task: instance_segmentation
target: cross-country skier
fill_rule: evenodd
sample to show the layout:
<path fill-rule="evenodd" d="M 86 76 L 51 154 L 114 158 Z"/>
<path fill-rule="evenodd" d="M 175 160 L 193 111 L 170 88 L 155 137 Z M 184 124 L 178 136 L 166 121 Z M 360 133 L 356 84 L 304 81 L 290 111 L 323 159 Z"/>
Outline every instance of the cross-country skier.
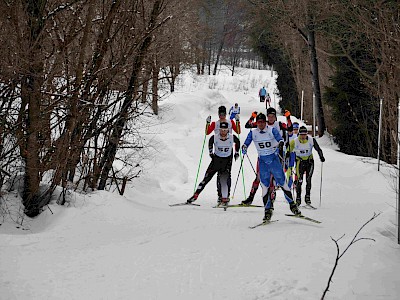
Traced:
<path fill-rule="evenodd" d="M 264 102 L 265 100 L 266 94 L 267 96 L 267 91 L 264 86 L 259 90 L 259 92 L 260 102 Z"/>
<path fill-rule="evenodd" d="M 235 120 L 229 120 L 229 122 L 226 118 L 226 108 L 225 106 L 221 106 L 218 108 L 218 112 L 219 120 L 215 122 L 211 122 L 211 116 L 208 116 L 206 120 L 206 135 L 208 135 L 212 132 L 217 133 L 219 132 L 219 127 L 221 122 L 227 122 L 228 124 L 229 129 L 229 133 L 232 133 L 232 130 L 239 134 L 241 133 L 240 126 L 240 120 L 239 115 L 235 115 Z"/>
<path fill-rule="evenodd" d="M 267 110 L 271 105 L 271 98 L 269 94 L 270 93 L 267 93 L 265 99 L 266 104 L 265 106 Z"/>
<path fill-rule="evenodd" d="M 289 188 L 292 188 L 293 182 L 293 169 L 296 163 L 296 156 L 295 151 L 291 152 L 287 149 L 285 164 L 286 166 L 286 174 Z M 299 126 L 299 122 L 294 122 L 293 125 L 293 131 L 288 131 L 288 141 L 290 144 L 290 142 L 298 137 Z M 290 146 L 288 144 L 287 148 L 288 148 Z M 297 179 L 296 177 L 295 180 Z"/>
<path fill-rule="evenodd" d="M 240 106 L 239 108 L 238 103 L 235 103 L 234 106 L 231 107 L 229 111 L 230 116 L 230 120 L 232 120 L 236 117 L 235 116 L 240 114 Z"/>
<path fill-rule="evenodd" d="M 289 152 L 295 152 L 296 156 L 296 175 L 297 179 L 296 186 L 296 201 L 297 205 L 301 205 L 301 191 L 304 173 L 306 174 L 306 188 L 305 203 L 311 205 L 310 192 L 311 194 L 311 185 L 312 177 L 314 169 L 314 161 L 312 152 L 313 148 L 316 150 L 322 163 L 325 161 L 322 150 L 316 140 L 312 137 L 308 135 L 307 129 L 305 126 L 301 126 L 299 130 L 299 134 L 297 138 L 291 141 L 289 147 Z"/>
<path fill-rule="evenodd" d="M 277 121 L 276 114 L 276 110 L 272 107 L 267 110 L 267 115 L 268 121 L 267 125 L 270 127 L 273 127 L 277 129 L 285 141 L 287 138 L 287 131 L 291 129 L 290 112 L 286 111 L 287 118 L 289 127 L 284 123 Z M 258 189 L 260 181 L 258 174 L 253 182 L 248 198 L 241 203 L 244 205 L 250 205 L 253 201 L 256 193 Z M 257 112 L 253 112 L 252 115 L 245 125 L 245 128 L 249 128 L 249 129 L 257 127 L 257 123 L 254 121 L 257 115 Z M 269 187 L 268 197 L 274 201 L 275 193 L 275 189 L 272 176 L 271 177 L 271 181 Z M 257 175 L 258 173 L 258 161 L 257 163 Z M 281 153 L 281 157 L 283 157 L 283 153 Z M 267 203 L 265 201 L 264 205 Z"/>
<path fill-rule="evenodd" d="M 209 140 L 209 153 L 212 160 L 207 169 L 204 178 L 198 186 L 193 196 L 186 201 L 189 203 L 196 201 L 199 195 L 203 190 L 207 184 L 217 172 L 218 174 L 217 185 L 218 195 L 221 200 L 222 204 L 226 205 L 229 201 L 231 182 L 231 175 L 232 157 L 236 161 L 239 156 L 240 142 L 236 136 L 229 133 L 229 127 L 227 122 L 220 122 L 219 127 L 219 133 L 214 134 Z M 235 154 L 233 155 L 232 147 L 235 142 Z"/>
<path fill-rule="evenodd" d="M 268 188 L 270 184 L 270 178 L 272 174 L 278 186 L 281 186 L 285 197 L 290 206 L 292 213 L 299 216 L 301 213 L 293 199 L 292 193 L 286 182 L 284 173 L 278 155 L 278 151 L 283 152 L 284 141 L 278 130 L 272 126 L 267 126 L 265 114 L 259 113 L 256 118 L 257 124 L 257 128 L 249 132 L 249 133 L 242 147 L 242 153 L 246 155 L 248 147 L 253 141 L 258 153 L 259 175 L 261 181 L 263 201 L 266 201 L 265 210 L 264 221 L 268 221 L 271 219 L 273 212 L 273 204 L 270 198 L 268 200 Z"/>

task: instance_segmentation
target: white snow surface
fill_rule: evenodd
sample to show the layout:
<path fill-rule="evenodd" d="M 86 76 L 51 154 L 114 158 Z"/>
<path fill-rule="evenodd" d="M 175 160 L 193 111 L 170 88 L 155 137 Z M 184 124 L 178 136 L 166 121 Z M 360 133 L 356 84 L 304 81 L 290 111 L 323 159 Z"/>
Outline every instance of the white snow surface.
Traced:
<path fill-rule="evenodd" d="M 285 216 L 290 211 L 282 192 L 278 189 L 273 218 L 280 221 L 254 229 L 248 227 L 262 221 L 264 208 L 232 208 L 227 210 L 212 208 L 217 200 L 216 177 L 209 183 L 197 201 L 201 206 L 168 207 L 172 204 L 186 201 L 193 193 L 204 137 L 205 120 L 209 114 L 216 121 L 218 106 L 224 105 L 229 109 L 236 101 L 241 108 L 242 133 L 239 138 L 243 142 L 248 132 L 244 125 L 253 110 L 265 111 L 265 104 L 258 101 L 258 89 L 264 85 L 271 94 L 273 100 L 279 101 L 273 94 L 275 80 L 270 71 L 240 69 L 240 73 L 234 76 L 222 71 L 216 76 L 199 76 L 187 74 L 180 80 L 175 92 L 162 102 L 157 120 L 159 124 L 148 137 L 156 152 L 146 163 L 146 168 L 139 178 L 132 181 L 122 197 L 116 192 L 96 191 L 86 194 L 70 192 L 70 205 L 62 206 L 52 203 L 41 215 L 33 219 L 26 218 L 21 226 L 6 218 L 0 227 L 0 299 L 257 299 L 320 299 L 326 287 L 335 262 L 337 248 L 332 238 L 338 240 L 340 254 L 344 251 L 362 225 L 376 213 L 381 214 L 362 229 L 357 238 L 365 238 L 352 245 L 339 261 L 326 299 L 400 299 L 400 248 L 397 242 L 396 197 L 392 167 L 381 162 L 379 172 L 376 159 L 345 155 L 339 152 L 329 136 L 318 139 L 326 160 L 322 167 L 315 150 L 315 168 L 311 198 L 317 210 L 302 209 L 303 214 L 323 222 L 318 224 Z M 255 176 L 246 156 L 243 162 L 246 195 Z M 231 204 L 238 203 L 245 198 L 241 174 Z M 201 180 L 210 161 L 206 145 L 197 182 Z M 233 192 L 240 164 L 239 160 L 233 163 L 231 197 Z M 254 166 L 258 157 L 252 144 L 247 152 Z M 262 204 L 260 187 L 253 204 Z"/>

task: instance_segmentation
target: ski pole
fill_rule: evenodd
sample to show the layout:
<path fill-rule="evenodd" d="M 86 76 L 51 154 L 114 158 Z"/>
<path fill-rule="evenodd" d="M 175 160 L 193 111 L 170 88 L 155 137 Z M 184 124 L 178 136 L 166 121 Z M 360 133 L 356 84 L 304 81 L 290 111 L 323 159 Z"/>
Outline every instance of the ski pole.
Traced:
<path fill-rule="evenodd" d="M 202 149 L 200 158 L 198 167 L 197 172 L 194 188 L 194 194 L 196 190 L 198 177 L 201 164 L 203 154 L 204 150 L 205 140 L 206 142 L 206 135 L 208 134 L 205 134 L 204 137 Z"/>
<path fill-rule="evenodd" d="M 258 176 L 252 164 L 250 159 L 247 154 L 246 152 L 246 155 L 253 170 L 256 176 Z"/>
<path fill-rule="evenodd" d="M 243 168 L 241 169 L 242 173 L 242 178 L 244 193 L 244 198 L 246 198 L 245 184 L 244 177 L 244 173 Z M 241 148 L 239 152 L 241 161 L 245 160 L 244 159 L 244 157 L 242 155 L 242 151 Z M 240 136 L 238 133 L 238 137 L 240 141 Z"/>
<path fill-rule="evenodd" d="M 244 193 L 244 198 L 246 198 L 245 184 L 244 177 L 244 172 L 242 168 L 242 178 Z M 240 127 L 239 122 L 240 121 L 236 120 L 236 126 L 238 130 L 239 133 L 240 131 Z M 242 155 L 242 151 L 241 148 L 239 152 L 241 161 L 243 161 L 244 157 Z M 240 142 L 240 135 L 238 132 L 238 138 Z"/>
<path fill-rule="evenodd" d="M 322 195 L 321 197 L 322 193 L 322 178 L 323 166 L 323 162 L 321 162 L 321 174 L 320 189 L 320 205 L 319 205 L 321 208 Z"/>
<path fill-rule="evenodd" d="M 243 163 L 243 159 L 241 159 L 241 163 L 240 167 L 236 181 L 235 185 L 231 199 L 234 199 L 234 197 L 238 181 L 240 174 L 240 172 L 242 168 Z"/>

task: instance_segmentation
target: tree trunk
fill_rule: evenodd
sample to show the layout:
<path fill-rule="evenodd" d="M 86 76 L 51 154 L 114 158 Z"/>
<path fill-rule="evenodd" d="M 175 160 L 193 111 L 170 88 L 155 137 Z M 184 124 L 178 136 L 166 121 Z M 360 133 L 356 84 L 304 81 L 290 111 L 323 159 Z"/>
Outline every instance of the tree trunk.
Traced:
<path fill-rule="evenodd" d="M 157 57 L 158 56 L 154 55 L 153 65 L 152 72 L 152 109 L 155 115 L 158 115 L 158 81 L 160 68 L 157 61 Z"/>
<path fill-rule="evenodd" d="M 219 48 L 218 48 L 216 60 L 214 66 L 213 75 L 216 75 L 217 74 L 217 70 L 219 62 L 220 56 L 221 55 L 224 44 L 224 37 L 223 37 L 220 44 Z"/>
<path fill-rule="evenodd" d="M 39 188 L 41 179 L 40 174 L 41 163 L 40 158 L 40 150 L 39 139 L 41 128 L 41 115 L 40 108 L 42 95 L 41 90 L 44 81 L 43 74 L 44 63 L 41 54 L 41 48 L 43 35 L 41 34 L 44 27 L 44 9 L 46 1 L 31 0 L 26 2 L 26 10 L 28 18 L 29 46 L 26 56 L 27 66 L 26 68 L 27 72 L 23 77 L 21 84 L 21 94 L 22 102 L 27 104 L 26 118 L 23 117 L 25 136 L 24 154 L 25 166 L 25 177 L 23 195 L 23 204 L 25 207 L 25 214 L 31 217 L 38 215 L 40 211 L 40 204 L 41 200 Z M 26 113 L 23 107 L 22 113 Z"/>
<path fill-rule="evenodd" d="M 307 34 L 310 59 L 311 70 L 312 76 L 312 82 L 313 92 L 315 96 L 315 107 L 316 113 L 318 128 L 318 135 L 321 137 L 324 133 L 326 128 L 323 109 L 322 102 L 319 79 L 318 64 L 317 55 L 315 45 L 315 36 L 314 27 L 310 21 L 308 28 L 308 32 Z"/>
<path fill-rule="evenodd" d="M 125 97 L 118 119 L 117 119 L 112 133 L 105 148 L 104 157 L 102 165 L 104 166 L 101 172 L 98 188 L 100 190 L 104 190 L 108 177 L 110 171 L 117 151 L 117 146 L 122 136 L 123 130 L 129 117 L 130 108 L 134 100 L 134 96 L 137 92 L 140 72 L 145 58 L 152 41 L 152 35 L 147 35 L 146 37 L 138 48 L 138 52 L 134 59 L 132 71 L 126 92 Z M 154 2 L 149 23 L 147 27 L 150 32 L 153 29 L 157 26 L 156 21 L 157 16 L 161 13 L 162 9 L 163 0 L 158 0 Z"/>

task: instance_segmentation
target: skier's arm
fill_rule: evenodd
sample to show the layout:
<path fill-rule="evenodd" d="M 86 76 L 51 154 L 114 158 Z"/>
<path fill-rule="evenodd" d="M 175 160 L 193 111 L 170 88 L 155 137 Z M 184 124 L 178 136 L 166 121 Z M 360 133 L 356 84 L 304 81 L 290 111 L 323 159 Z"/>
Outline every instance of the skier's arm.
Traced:
<path fill-rule="evenodd" d="M 214 131 L 216 125 L 215 122 L 213 122 L 207 127 L 206 128 L 206 135 L 208 135 L 212 132 Z"/>
<path fill-rule="evenodd" d="M 282 135 L 283 140 L 287 140 L 287 128 L 286 124 L 279 121 L 279 126 L 282 131 L 283 135 L 283 137 Z"/>
<path fill-rule="evenodd" d="M 211 136 L 208 143 L 209 153 L 209 154 L 212 159 L 213 153 L 214 139 L 214 135 L 212 136 Z"/>
<path fill-rule="evenodd" d="M 278 149 L 279 147 L 279 153 L 281 160 L 283 156 L 283 152 L 284 140 L 277 129 L 276 128 L 272 128 L 272 132 L 276 140 L 279 144 Z"/>
<path fill-rule="evenodd" d="M 293 127 L 290 116 L 291 116 L 291 115 L 290 111 L 286 110 L 285 111 L 285 116 L 287 120 L 287 130 L 288 132 L 292 132 L 293 131 Z"/>
<path fill-rule="evenodd" d="M 325 158 L 324 158 L 322 150 L 317 142 L 315 138 L 313 138 L 313 145 L 316 151 L 317 151 L 320 158 L 321 162 L 324 162 L 325 160 Z"/>
<path fill-rule="evenodd" d="M 240 148 L 240 141 L 236 135 L 233 135 L 233 137 L 235 145 L 235 152 L 238 152 Z"/>
<path fill-rule="evenodd" d="M 253 139 L 252 136 L 252 132 L 251 130 L 248 134 L 244 143 L 244 144 L 247 148 L 251 143 Z"/>
<path fill-rule="evenodd" d="M 254 121 L 255 117 L 256 119 L 257 113 L 258 112 L 254 111 L 248 121 L 246 122 L 245 127 L 245 128 L 249 129 L 258 127 L 257 126 L 257 125 Z"/>
<path fill-rule="evenodd" d="M 279 141 L 284 141 L 281 135 L 277 129 L 276 128 L 272 128 L 272 132 L 276 140 L 276 141 L 281 142 Z"/>
<path fill-rule="evenodd" d="M 228 114 L 232 114 L 231 113 L 233 109 L 233 105 L 230 109 Z"/>

